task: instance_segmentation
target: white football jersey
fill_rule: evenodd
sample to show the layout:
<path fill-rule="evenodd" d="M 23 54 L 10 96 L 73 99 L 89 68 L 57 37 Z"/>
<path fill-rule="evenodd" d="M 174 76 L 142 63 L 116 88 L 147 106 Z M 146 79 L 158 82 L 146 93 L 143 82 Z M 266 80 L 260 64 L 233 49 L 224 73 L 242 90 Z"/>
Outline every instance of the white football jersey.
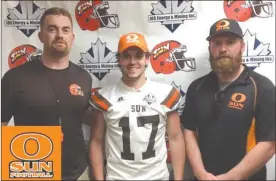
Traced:
<path fill-rule="evenodd" d="M 109 180 L 169 180 L 169 174 L 166 161 L 167 159 L 167 151 L 165 139 L 167 113 L 177 109 L 180 105 L 181 99 L 181 95 L 177 89 L 170 85 L 147 80 L 145 84 L 138 90 L 128 87 L 120 80 L 118 84 L 114 85 L 110 85 L 102 88 L 93 93 L 91 97 L 91 104 L 98 109 L 102 111 L 105 119 L 106 128 L 105 141 L 105 152 L 107 163 L 106 168 L 107 174 L 105 179 Z"/>

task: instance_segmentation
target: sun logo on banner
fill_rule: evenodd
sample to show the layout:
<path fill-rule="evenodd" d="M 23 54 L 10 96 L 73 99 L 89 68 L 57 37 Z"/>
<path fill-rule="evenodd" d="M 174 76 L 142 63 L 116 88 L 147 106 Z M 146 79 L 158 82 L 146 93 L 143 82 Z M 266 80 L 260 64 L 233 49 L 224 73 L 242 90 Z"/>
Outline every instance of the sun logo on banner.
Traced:
<path fill-rule="evenodd" d="M 2 179 L 5 180 L 21 179 L 36 180 L 44 179 L 51 180 L 61 180 L 61 136 L 61 130 L 60 126 L 3 126 L 2 131 L 5 136 L 5 139 L 2 139 L 2 162 L 1 166 L 2 174 Z"/>

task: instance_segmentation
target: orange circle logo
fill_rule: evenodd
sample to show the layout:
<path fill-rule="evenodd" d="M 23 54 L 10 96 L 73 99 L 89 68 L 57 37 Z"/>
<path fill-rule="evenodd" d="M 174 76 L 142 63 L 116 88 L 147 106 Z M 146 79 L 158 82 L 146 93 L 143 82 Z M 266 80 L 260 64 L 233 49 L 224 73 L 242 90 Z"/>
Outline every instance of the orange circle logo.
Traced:
<path fill-rule="evenodd" d="M 73 95 L 77 95 L 75 96 L 79 95 L 83 96 L 83 93 L 80 86 L 76 84 L 72 84 L 71 86 L 70 84 L 69 90 L 70 88 L 70 93 Z"/>
<path fill-rule="evenodd" d="M 47 136 L 43 134 L 39 133 L 24 133 L 14 137 L 11 142 L 10 147 L 12 155 L 18 159 L 23 160 L 34 161 L 41 160 L 46 158 L 52 153 L 53 149 L 53 144 L 50 138 Z"/>
<path fill-rule="evenodd" d="M 231 100 L 235 102 L 240 103 L 244 102 L 246 100 L 246 96 L 244 94 L 240 93 L 234 93 L 231 98 Z"/>
<path fill-rule="evenodd" d="M 230 25 L 229 21 L 225 20 L 222 20 L 216 23 L 216 31 L 223 29 L 227 29 L 225 28 L 229 29 L 229 25 Z"/>
<path fill-rule="evenodd" d="M 138 35 L 136 34 L 130 34 L 126 37 L 127 39 L 127 43 L 131 42 L 131 43 L 139 41 L 138 40 Z"/>

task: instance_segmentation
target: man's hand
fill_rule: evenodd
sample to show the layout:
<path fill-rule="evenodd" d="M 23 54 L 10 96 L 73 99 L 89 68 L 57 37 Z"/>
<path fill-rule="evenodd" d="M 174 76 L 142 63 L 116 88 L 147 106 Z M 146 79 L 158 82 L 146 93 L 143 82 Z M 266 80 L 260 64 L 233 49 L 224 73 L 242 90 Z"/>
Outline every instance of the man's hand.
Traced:
<path fill-rule="evenodd" d="M 216 176 L 218 179 L 219 180 L 236 180 L 234 178 L 229 175 L 231 174 L 226 173 L 225 174 L 221 174 Z"/>
<path fill-rule="evenodd" d="M 199 175 L 197 179 L 200 180 L 221 180 L 214 175 L 208 172 L 206 172 L 204 173 L 200 175 Z"/>

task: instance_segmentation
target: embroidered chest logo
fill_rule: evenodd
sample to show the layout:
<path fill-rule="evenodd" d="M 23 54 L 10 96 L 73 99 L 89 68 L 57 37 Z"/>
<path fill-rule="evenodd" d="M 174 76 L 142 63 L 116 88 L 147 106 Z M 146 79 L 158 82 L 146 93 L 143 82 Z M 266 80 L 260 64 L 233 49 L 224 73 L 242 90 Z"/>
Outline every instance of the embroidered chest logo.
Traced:
<path fill-rule="evenodd" d="M 117 102 L 121 102 L 125 100 L 124 97 L 119 97 L 117 101 Z"/>
<path fill-rule="evenodd" d="M 156 100 L 155 96 L 151 93 L 149 93 L 149 94 L 145 96 L 143 100 L 147 102 L 149 105 L 155 102 L 156 102 Z"/>
<path fill-rule="evenodd" d="M 231 96 L 231 100 L 229 102 L 228 107 L 231 108 L 242 110 L 244 107 L 244 103 L 246 99 L 246 95 L 245 95 L 242 93 L 235 93 Z"/>
<path fill-rule="evenodd" d="M 78 96 L 84 96 L 84 95 L 83 91 L 82 91 L 80 86 L 76 84 L 71 84 L 69 88 L 69 90 L 71 94 L 71 95 Z"/>

